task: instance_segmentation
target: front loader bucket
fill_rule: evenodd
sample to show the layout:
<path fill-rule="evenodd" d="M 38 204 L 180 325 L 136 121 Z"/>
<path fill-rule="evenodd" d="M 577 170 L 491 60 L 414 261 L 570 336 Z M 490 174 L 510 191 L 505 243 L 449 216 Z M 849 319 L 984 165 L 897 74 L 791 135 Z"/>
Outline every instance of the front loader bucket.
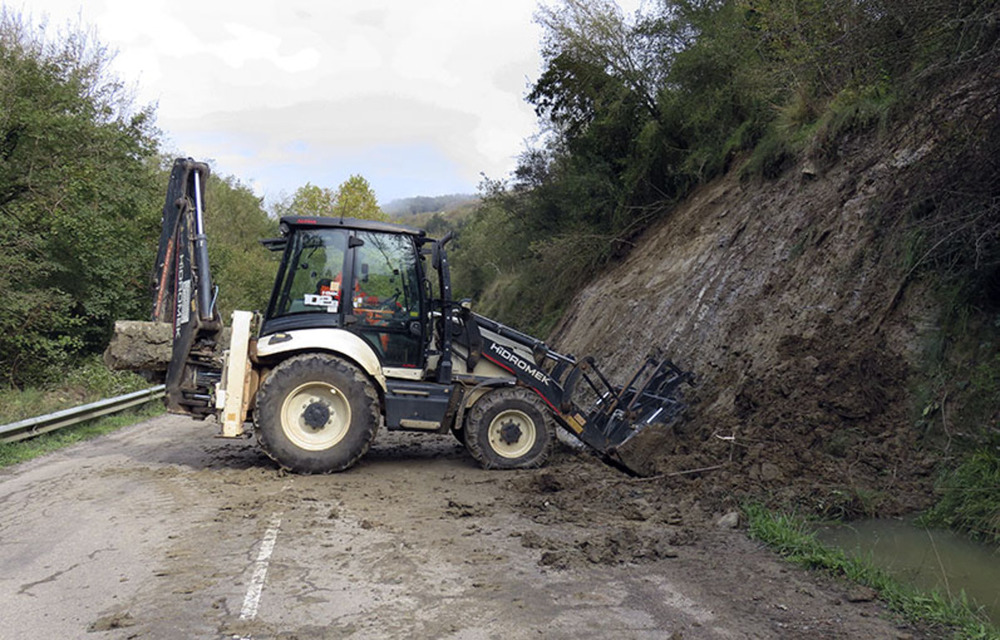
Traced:
<path fill-rule="evenodd" d="M 669 423 L 655 423 L 644 425 L 633 426 L 634 431 L 621 443 L 605 452 L 603 456 L 606 461 L 616 467 L 632 475 L 643 477 L 651 476 L 657 473 L 657 461 L 662 452 L 672 450 L 674 438 L 673 421 Z"/>
<path fill-rule="evenodd" d="M 639 369 L 625 387 L 616 387 L 610 384 L 589 358 L 586 362 L 587 369 L 583 377 L 599 396 L 585 417 L 577 414 L 570 424 L 578 438 L 597 452 L 607 462 L 633 475 L 644 476 L 655 473 L 655 460 L 660 453 L 672 448 L 673 425 L 685 407 L 674 395 L 682 382 L 692 383 L 693 375 L 680 369 L 669 360 L 660 361 L 650 357 Z M 597 381 L 588 376 L 589 372 L 595 373 Z"/>

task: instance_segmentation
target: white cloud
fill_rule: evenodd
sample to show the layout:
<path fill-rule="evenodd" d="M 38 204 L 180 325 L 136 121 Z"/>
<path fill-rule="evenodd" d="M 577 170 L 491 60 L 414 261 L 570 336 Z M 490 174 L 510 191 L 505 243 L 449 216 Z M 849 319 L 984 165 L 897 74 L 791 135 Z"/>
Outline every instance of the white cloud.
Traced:
<path fill-rule="evenodd" d="M 353 172 L 367 176 L 381 199 L 475 190 L 480 171 L 497 178 L 507 173 L 536 125 L 531 107 L 524 102 L 525 87 L 539 72 L 538 29 L 532 20 L 536 0 L 370 0 L 366 1 L 237 0 L 33 0 L 30 13 L 48 13 L 56 25 L 80 15 L 84 24 L 95 25 L 102 41 L 120 50 L 115 67 L 125 82 L 137 81 L 140 101 L 158 103 L 158 122 L 178 153 L 214 159 L 216 171 L 233 174 L 270 195 L 290 191 L 308 181 L 333 188 Z"/>

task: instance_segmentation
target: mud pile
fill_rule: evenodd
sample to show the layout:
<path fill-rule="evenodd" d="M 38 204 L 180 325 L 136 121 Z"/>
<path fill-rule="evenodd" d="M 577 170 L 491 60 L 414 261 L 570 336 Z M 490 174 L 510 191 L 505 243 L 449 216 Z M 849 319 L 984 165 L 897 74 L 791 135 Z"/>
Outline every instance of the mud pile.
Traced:
<path fill-rule="evenodd" d="M 506 508 L 521 514 L 544 528 L 527 530 L 520 534 L 522 547 L 541 551 L 539 564 L 559 569 L 591 565 L 641 564 L 677 557 L 680 549 L 698 542 L 710 520 L 694 496 L 671 495 L 667 481 L 661 478 L 641 479 L 626 475 L 589 455 L 561 446 L 544 469 L 520 472 L 505 482 L 504 501 Z"/>
<path fill-rule="evenodd" d="M 926 285 L 904 270 L 902 257 L 896 253 L 906 217 L 892 203 L 927 178 L 926 167 L 941 147 L 954 142 L 944 136 L 984 117 L 998 118 L 993 88 L 998 78 L 981 78 L 954 85 L 920 114 L 890 132 L 841 139 L 835 153 L 805 159 L 774 181 L 741 180 L 733 173 L 702 187 L 641 239 L 629 257 L 578 295 L 550 341 L 563 351 L 594 355 L 619 380 L 656 346 L 698 376 L 698 387 L 685 393 L 691 409 L 652 456 L 657 472 L 679 491 L 694 492 L 721 510 L 747 496 L 800 505 L 818 512 L 843 516 L 910 511 L 928 504 L 937 457 L 933 447 L 922 447 L 925 433 L 914 425 L 915 408 L 910 389 L 924 346 L 935 333 L 938 314 Z"/>

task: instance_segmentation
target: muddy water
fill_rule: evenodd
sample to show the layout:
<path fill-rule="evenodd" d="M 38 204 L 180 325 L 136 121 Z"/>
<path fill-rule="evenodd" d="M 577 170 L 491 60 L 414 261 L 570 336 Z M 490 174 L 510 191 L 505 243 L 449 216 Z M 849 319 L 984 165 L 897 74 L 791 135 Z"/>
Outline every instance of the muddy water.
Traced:
<path fill-rule="evenodd" d="M 983 607 L 994 623 L 1000 624 L 1000 549 L 977 543 L 950 531 L 926 529 L 915 525 L 912 521 L 892 519 L 877 519 L 841 525 L 824 527 L 817 531 L 817 537 L 822 542 L 871 559 L 875 565 L 881 567 L 898 579 L 924 589 L 934 589 L 955 595 L 964 590 L 967 596 Z"/>

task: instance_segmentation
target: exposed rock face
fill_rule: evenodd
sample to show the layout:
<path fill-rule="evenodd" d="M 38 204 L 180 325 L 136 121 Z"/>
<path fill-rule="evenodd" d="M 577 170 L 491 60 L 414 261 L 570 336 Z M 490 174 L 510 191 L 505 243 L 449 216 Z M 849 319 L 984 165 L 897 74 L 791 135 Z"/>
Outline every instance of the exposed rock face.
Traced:
<path fill-rule="evenodd" d="M 702 484 L 725 503 L 748 493 L 811 503 L 824 510 L 831 495 L 840 495 L 846 509 L 863 509 L 865 499 L 877 499 L 883 512 L 919 508 L 932 497 L 926 460 L 915 452 L 920 434 L 914 429 L 907 385 L 928 336 L 937 331 L 935 303 L 922 282 L 910 280 L 893 248 L 903 229 L 902 215 L 888 204 L 928 177 L 921 161 L 939 152 L 947 132 L 984 116 L 998 120 L 993 81 L 979 79 L 956 87 L 891 133 L 864 135 L 841 141 L 836 158 L 808 159 L 776 180 L 743 182 L 733 173 L 703 186 L 642 237 L 628 257 L 580 293 L 550 340 L 562 351 L 594 356 L 615 377 L 621 381 L 656 346 L 698 376 L 698 387 L 686 391 L 689 421 L 674 425 L 675 435 L 657 455 L 658 472 L 667 474 L 724 464 L 720 471 L 679 475 Z"/>

